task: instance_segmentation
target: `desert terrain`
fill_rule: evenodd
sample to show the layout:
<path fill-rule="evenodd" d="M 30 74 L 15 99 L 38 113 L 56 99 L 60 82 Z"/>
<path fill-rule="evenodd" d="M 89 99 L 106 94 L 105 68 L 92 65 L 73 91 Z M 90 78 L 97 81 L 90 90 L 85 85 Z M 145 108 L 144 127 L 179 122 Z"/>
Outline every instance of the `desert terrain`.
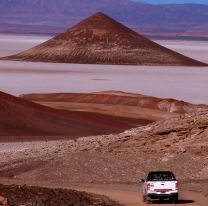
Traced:
<path fill-rule="evenodd" d="M 208 62 L 207 58 L 208 46 L 208 42 L 206 41 L 194 41 L 188 40 L 190 41 L 171 40 L 157 40 L 156 42 L 166 47 L 176 51 L 184 55 L 186 55 L 192 58 L 194 58 L 200 61 L 204 62 Z"/>
<path fill-rule="evenodd" d="M 101 12 L 98 12 L 81 21 L 64 32 L 59 34 L 46 42 L 35 47 L 17 54 L 0 58 L 3 60 L 26 61 L 35 62 L 71 63 L 80 64 L 97 64 L 120 65 L 129 65 L 164 66 L 192 66 L 205 67 L 207 64 L 183 55 L 160 45 L 148 39 L 131 29 Z"/>
<path fill-rule="evenodd" d="M 202 110 L 208 108 L 207 105 L 200 105 L 188 103 L 183 101 L 179 101 L 174 99 L 165 99 L 142 95 L 141 94 L 131 93 L 116 91 L 102 91 L 104 92 L 84 93 L 61 93 L 39 94 L 30 94 L 20 95 L 21 98 L 40 104 L 46 106 L 53 108 L 71 111 L 88 112 L 107 115 L 118 117 L 133 119 L 137 119 L 139 124 L 139 120 L 146 120 L 146 124 L 163 119 L 167 119 L 181 114 L 191 113 Z M 142 123 L 145 124 L 145 121 Z"/>
<path fill-rule="evenodd" d="M 71 138 L 76 138 L 82 136 L 86 136 L 90 135 L 115 133 L 123 131 L 125 129 L 141 125 L 145 125 L 153 121 L 141 118 L 136 119 L 125 117 L 118 117 L 111 115 L 99 114 L 86 112 L 72 111 L 67 111 L 54 109 L 44 106 L 25 100 L 19 98 L 2 92 L 0 92 L 0 100 L 1 104 L 0 117 L 0 137 L 1 141 L 8 141 L 11 136 L 22 136 L 20 139 L 17 137 L 16 140 L 38 140 L 42 134 L 49 137 L 46 139 L 57 139 L 56 135 L 66 135 Z M 15 141 L 15 137 L 11 139 Z"/>
<path fill-rule="evenodd" d="M 0 191 L 1 195 L 4 195 L 8 197 L 6 198 L 3 196 L 0 197 L 0 204 L 1 202 L 4 206 L 15 205 L 34 205 L 55 206 L 76 205 L 78 206 L 85 205 L 87 206 L 96 205 L 121 206 L 123 206 L 122 205 L 102 195 L 97 195 L 90 193 L 74 191 L 74 190 L 46 188 L 36 187 L 34 186 L 30 187 L 25 185 L 23 186 L 18 186 L 12 185 L 10 186 L 0 185 Z"/>
<path fill-rule="evenodd" d="M 57 188 L 73 189 L 105 195 L 122 204 L 130 206 L 143 205 L 141 198 L 139 180 L 150 170 L 164 169 L 173 171 L 179 179 L 181 195 L 178 205 L 207 206 L 208 164 L 207 152 L 208 148 L 207 141 L 208 113 L 204 108 L 203 111 L 195 111 L 169 114 L 170 116 L 159 121 L 133 129 L 123 128 L 115 134 L 108 130 L 106 135 L 91 136 L 72 139 L 70 135 L 56 135 L 56 139 L 47 140 L 48 134 L 41 135 L 38 139 L 19 139 L 15 141 L 16 135 L 10 136 L 6 142 L 3 135 L 0 141 L 0 183 L 6 185 L 16 184 Z M 163 98 L 183 100 L 187 106 L 191 103 L 200 104 L 208 104 L 207 90 L 208 86 L 207 76 L 208 72 L 207 68 L 193 67 L 165 67 L 93 65 L 38 63 L 0 61 L 0 87 L 2 91 L 18 96 L 24 94 L 34 93 L 38 94 L 49 93 L 81 93 L 107 91 L 124 91 L 128 93 L 134 93 Z M 41 43 L 46 37 L 40 37 L 36 43 L 34 36 L 27 37 L 15 36 L 4 41 L 0 40 L 1 56 L 13 54 Z M 168 46 L 178 51 L 201 61 L 208 62 L 206 55 L 208 51 L 206 42 L 196 46 L 197 42 L 180 42 L 162 41 Z M 7 118 L 14 110 L 17 117 L 27 114 L 28 110 L 24 111 L 22 105 L 25 100 L 9 96 L 13 103 L 4 100 L 6 93 L 1 98 L 1 125 L 6 119 L 10 129 L 13 120 Z M 69 118 L 66 111 L 54 110 L 56 105 L 47 109 L 51 111 L 47 115 L 39 113 L 40 108 L 46 107 L 27 101 L 27 109 L 33 110 L 36 120 L 30 123 L 39 122 L 41 115 L 46 123 L 54 114 L 61 123 L 63 116 L 59 113 L 64 113 Z M 26 121 L 22 119 L 19 125 L 25 128 Z M 50 122 L 50 128 L 55 130 L 54 125 Z M 169 202 L 165 202 L 164 206 L 170 206 Z M 79 121 L 83 122 L 84 118 L 80 117 Z M 153 205 L 162 204 L 156 201 Z M 12 46 L 16 42 L 17 47 Z M 27 98 L 32 102 L 34 99 Z M 19 122 L 20 118 L 15 120 Z M 63 140 L 55 140 L 58 138 Z M 20 43 L 19 40 L 25 43 Z"/>
<path fill-rule="evenodd" d="M 208 146 L 207 142 L 208 112 L 204 111 L 189 115 L 183 115 L 129 130 L 117 135 L 107 135 L 87 137 L 80 138 L 76 140 L 48 141 L 33 142 L 5 143 L 0 144 L 1 152 L 0 172 L 1 174 L 1 183 L 8 184 L 20 184 L 37 185 L 41 186 L 71 188 L 107 195 L 115 200 L 127 205 L 142 205 L 139 189 L 138 179 L 143 178 L 148 170 L 172 170 L 177 176 L 179 180 L 181 193 L 179 205 L 206 206 L 207 202 L 207 177 L 208 161 L 207 154 Z M 170 205 L 167 201 L 165 205 Z M 125 192 L 126 196 L 121 195 Z"/>
<path fill-rule="evenodd" d="M 62 64 L 17 62 L 9 61 L 0 61 L 0 86 L 1 90 L 7 93 L 15 95 L 19 95 L 27 93 L 46 93 L 73 92 L 77 93 L 94 92 L 112 90 L 131 92 L 163 98 L 171 98 L 197 104 L 208 104 L 208 98 L 206 92 L 208 85 L 207 77 L 208 73 L 207 68 L 194 67 L 163 67 L 133 66 L 99 65 Z M 3 56 L 11 55 L 30 48 L 43 42 L 51 38 L 52 37 L 39 37 L 31 36 L 27 37 L 23 36 L 9 36 L 0 35 L 0 55 Z M 201 61 L 208 63 L 207 57 L 208 55 L 208 42 L 193 42 L 179 41 L 175 42 L 169 41 L 158 41 L 162 44 L 192 57 Z"/>

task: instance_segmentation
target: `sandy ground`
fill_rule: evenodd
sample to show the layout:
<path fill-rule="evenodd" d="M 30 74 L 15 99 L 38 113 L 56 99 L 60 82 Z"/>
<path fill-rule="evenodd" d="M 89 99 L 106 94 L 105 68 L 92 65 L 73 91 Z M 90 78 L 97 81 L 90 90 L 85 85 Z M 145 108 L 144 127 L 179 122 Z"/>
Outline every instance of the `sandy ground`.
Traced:
<path fill-rule="evenodd" d="M 140 187 L 137 185 L 93 185 L 83 186 L 77 185 L 79 186 L 72 186 L 72 188 L 78 190 L 82 190 L 93 193 L 98 194 L 103 194 L 111 198 L 112 199 L 124 204 L 124 205 L 129 206 L 138 206 L 148 205 L 145 203 L 143 203 L 140 191 Z M 207 206 L 206 202 L 208 199 L 201 194 L 193 192 L 187 191 L 181 191 L 180 196 L 180 200 L 178 204 L 177 205 L 181 206 L 185 204 L 185 205 L 196 206 Z M 161 204 L 165 206 L 170 206 L 171 204 L 167 201 L 163 202 L 155 201 L 154 200 L 153 205 L 159 205 Z"/>
<path fill-rule="evenodd" d="M 204 62 L 208 62 L 208 57 L 207 59 L 208 53 L 208 41 L 205 42 L 201 41 L 189 41 L 171 40 L 158 40 L 156 42 L 166 47 L 176 51 L 182 54 L 190 57 Z"/>
<path fill-rule="evenodd" d="M 0 61 L 0 89 L 5 92 L 16 95 L 27 93 L 42 93 L 65 92 L 91 92 L 111 90 L 133 92 L 153 96 L 165 98 L 172 98 L 198 104 L 199 103 L 208 104 L 208 98 L 207 93 L 208 83 L 207 79 L 208 73 L 208 68 L 178 67 L 153 67 L 131 66 L 121 66 L 99 65 L 60 64 L 40 63 L 18 62 Z"/>
<path fill-rule="evenodd" d="M 51 38 L 50 36 L 41 36 L 25 35 L 27 36 L 21 35 L 12 35 L 0 34 L 0 56 L 5 56 L 17 53 L 30 48 L 43 42 Z"/>

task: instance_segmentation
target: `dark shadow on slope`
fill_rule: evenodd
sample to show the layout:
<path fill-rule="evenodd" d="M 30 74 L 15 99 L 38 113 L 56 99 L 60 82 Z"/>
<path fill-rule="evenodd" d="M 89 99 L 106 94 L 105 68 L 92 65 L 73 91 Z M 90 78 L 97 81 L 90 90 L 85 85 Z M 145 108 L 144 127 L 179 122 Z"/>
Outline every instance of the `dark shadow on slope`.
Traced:
<path fill-rule="evenodd" d="M 164 201 L 159 200 L 156 200 L 151 202 L 153 205 L 158 205 L 169 204 L 172 202 L 169 200 L 162 200 Z M 180 201 L 179 199 L 177 203 L 174 204 L 190 204 L 196 202 L 193 200 L 188 200 L 180 199 Z"/>

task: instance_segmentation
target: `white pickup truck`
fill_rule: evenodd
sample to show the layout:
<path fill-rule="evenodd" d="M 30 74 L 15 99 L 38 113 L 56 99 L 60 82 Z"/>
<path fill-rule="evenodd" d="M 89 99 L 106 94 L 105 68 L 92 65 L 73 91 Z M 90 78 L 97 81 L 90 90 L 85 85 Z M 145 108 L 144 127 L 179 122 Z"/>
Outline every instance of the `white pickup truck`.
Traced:
<path fill-rule="evenodd" d="M 178 182 L 175 177 L 173 173 L 169 171 L 157 171 L 153 172 L 150 172 L 145 179 L 142 179 L 141 182 L 143 183 L 142 190 L 143 200 L 144 202 L 153 200 L 157 199 L 161 200 L 168 199 L 174 203 L 177 203 L 178 199 Z"/>

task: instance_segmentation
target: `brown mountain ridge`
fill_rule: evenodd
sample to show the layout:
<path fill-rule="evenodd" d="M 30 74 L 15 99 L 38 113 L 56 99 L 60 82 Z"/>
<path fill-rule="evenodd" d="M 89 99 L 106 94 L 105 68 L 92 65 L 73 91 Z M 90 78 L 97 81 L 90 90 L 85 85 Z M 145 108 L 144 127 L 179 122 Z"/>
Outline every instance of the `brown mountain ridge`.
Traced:
<path fill-rule="evenodd" d="M 92 64 L 106 64 L 129 65 L 149 65 L 194 66 L 206 66 L 206 64 L 184 56 L 157 44 L 137 33 L 111 18 L 100 12 L 99 12 L 82 21 L 65 32 L 53 38 L 52 39 L 33 48 L 15 55 L 2 58 L 0 59 L 10 60 L 29 61 L 48 62 L 69 63 Z"/>
<path fill-rule="evenodd" d="M 69 110 L 70 111 L 90 112 L 100 114 L 108 115 L 118 117 L 123 117 L 133 119 L 144 119 L 148 121 L 156 121 L 176 116 L 179 114 L 191 113 L 202 110 L 206 109 L 208 107 L 205 105 L 197 105 L 186 102 L 173 99 L 165 99 L 134 93 L 125 92 L 119 91 L 101 91 L 103 92 L 83 93 L 61 93 L 29 94 L 21 95 L 21 98 L 43 105 L 57 109 Z"/>
<path fill-rule="evenodd" d="M 85 136 L 103 134 L 117 133 L 129 128 L 135 127 L 139 125 L 146 125 L 151 121 L 141 120 L 135 120 L 127 118 L 119 118 L 106 115 L 82 112 L 59 110 L 40 105 L 5 93 L 0 92 L 0 141 L 8 140 L 7 136 L 24 136 L 25 138 L 21 137 L 20 140 L 37 140 L 43 135 L 44 140 L 52 138 L 53 139 L 58 137 L 67 135 L 69 139 L 76 138 L 81 136 Z M 14 138 L 11 140 L 17 141 L 19 138 Z M 31 137 L 36 136 L 38 137 Z"/>

